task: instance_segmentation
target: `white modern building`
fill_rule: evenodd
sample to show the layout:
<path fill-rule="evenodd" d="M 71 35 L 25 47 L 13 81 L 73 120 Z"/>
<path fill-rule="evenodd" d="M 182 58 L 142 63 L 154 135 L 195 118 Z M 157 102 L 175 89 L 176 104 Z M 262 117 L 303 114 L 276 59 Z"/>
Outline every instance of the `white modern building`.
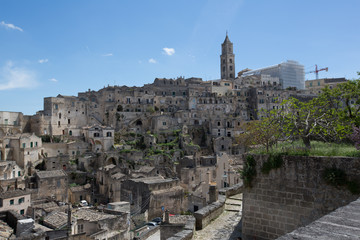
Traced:
<path fill-rule="evenodd" d="M 261 75 L 269 75 L 272 77 L 278 77 L 283 90 L 289 87 L 295 87 L 300 90 L 301 89 L 305 89 L 305 75 L 304 66 L 300 64 L 296 61 L 290 60 L 286 60 L 288 61 L 275 65 L 246 72 L 242 74 L 242 76 Z"/>

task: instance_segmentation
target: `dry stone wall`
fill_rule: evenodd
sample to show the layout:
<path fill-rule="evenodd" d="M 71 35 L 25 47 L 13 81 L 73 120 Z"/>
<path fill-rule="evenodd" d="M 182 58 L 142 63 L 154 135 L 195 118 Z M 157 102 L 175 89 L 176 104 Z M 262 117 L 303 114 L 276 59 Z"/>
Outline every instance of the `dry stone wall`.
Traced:
<path fill-rule="evenodd" d="M 268 158 L 268 156 L 255 156 L 257 174 L 252 183 L 252 188 L 245 187 L 243 197 L 243 239 L 274 239 L 294 230 L 299 227 L 306 225 L 336 209 L 349 203 L 357 199 L 360 195 L 354 195 L 344 186 L 336 187 L 326 184 L 322 176 L 325 168 L 335 167 L 343 170 L 351 180 L 355 180 L 360 182 L 360 158 L 332 157 L 313 157 L 283 156 L 283 164 L 281 168 L 271 170 L 269 174 L 263 174 L 261 171 L 261 166 Z"/>

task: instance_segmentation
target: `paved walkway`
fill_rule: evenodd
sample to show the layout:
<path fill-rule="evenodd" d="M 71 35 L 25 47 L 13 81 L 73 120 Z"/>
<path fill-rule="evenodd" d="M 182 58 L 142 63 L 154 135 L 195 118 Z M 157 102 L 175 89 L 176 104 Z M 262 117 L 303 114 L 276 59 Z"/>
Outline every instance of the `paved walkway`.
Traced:
<path fill-rule="evenodd" d="M 225 211 L 216 219 L 203 229 L 195 232 L 195 235 L 193 239 L 198 240 L 227 240 L 225 239 L 235 240 L 241 236 L 241 219 L 242 213 L 241 215 L 242 194 L 238 194 L 227 199 L 225 204 Z"/>
<path fill-rule="evenodd" d="M 160 227 L 159 230 L 154 233 L 154 234 L 147 238 L 147 240 L 160 240 Z"/>

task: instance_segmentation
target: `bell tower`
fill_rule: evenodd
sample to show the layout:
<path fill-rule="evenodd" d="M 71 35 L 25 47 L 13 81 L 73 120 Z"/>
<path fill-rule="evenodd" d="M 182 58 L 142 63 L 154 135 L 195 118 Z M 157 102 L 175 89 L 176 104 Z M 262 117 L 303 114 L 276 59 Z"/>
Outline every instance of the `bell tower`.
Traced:
<path fill-rule="evenodd" d="M 228 35 L 226 32 L 226 37 L 223 43 L 222 44 L 222 55 L 221 53 L 220 57 L 221 65 L 220 63 L 221 70 L 221 79 L 234 79 L 235 77 L 235 56 L 233 53 L 233 43 L 229 40 Z"/>

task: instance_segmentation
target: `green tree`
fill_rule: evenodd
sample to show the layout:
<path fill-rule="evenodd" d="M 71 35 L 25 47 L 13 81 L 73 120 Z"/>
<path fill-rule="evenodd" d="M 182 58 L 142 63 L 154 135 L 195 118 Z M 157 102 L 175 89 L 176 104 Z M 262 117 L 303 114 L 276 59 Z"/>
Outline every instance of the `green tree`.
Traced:
<path fill-rule="evenodd" d="M 339 141 L 348 137 L 352 130 L 353 126 L 359 126 L 360 122 L 360 117 L 359 113 L 360 109 L 360 79 L 343 83 L 332 89 L 326 87 L 319 96 L 308 101 L 303 101 L 293 98 L 283 101 L 280 109 L 270 113 L 272 117 L 277 119 L 278 126 L 280 126 L 280 130 L 285 137 L 292 138 L 300 138 L 306 147 L 310 149 L 310 140 L 314 138 L 326 141 Z"/>
<path fill-rule="evenodd" d="M 246 145 L 261 145 L 265 147 L 267 152 L 271 149 L 273 145 L 277 143 L 281 135 L 280 127 L 277 114 L 278 113 L 274 110 L 266 112 L 264 110 L 261 115 L 263 116 L 262 120 L 249 122 L 245 128 L 245 132 L 243 135 L 243 142 Z"/>

